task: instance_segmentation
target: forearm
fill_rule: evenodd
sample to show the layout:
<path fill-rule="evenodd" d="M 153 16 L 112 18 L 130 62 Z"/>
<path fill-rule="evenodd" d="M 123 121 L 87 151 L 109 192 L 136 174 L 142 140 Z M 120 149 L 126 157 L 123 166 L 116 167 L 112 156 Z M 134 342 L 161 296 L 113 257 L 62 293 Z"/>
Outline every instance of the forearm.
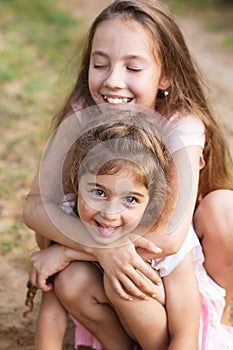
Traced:
<path fill-rule="evenodd" d="M 64 249 L 64 254 L 66 258 L 66 260 L 70 262 L 73 261 L 96 261 L 97 259 L 91 254 L 78 250 L 74 249 L 64 246 L 61 247 Z"/>
<path fill-rule="evenodd" d="M 181 223 L 173 232 L 168 233 L 167 226 L 166 224 L 161 225 L 158 227 L 147 232 L 144 236 L 144 238 L 151 242 L 155 247 L 162 249 L 156 253 L 150 253 L 144 249 L 140 248 L 137 248 L 137 251 L 144 261 L 147 261 L 156 258 L 162 258 L 174 254 L 178 252 L 185 239 L 191 224 L 191 219 L 187 217 Z"/>
<path fill-rule="evenodd" d="M 186 217 L 180 224 L 176 229 L 171 232 L 168 232 L 167 225 L 161 225 L 155 229 L 151 230 L 146 233 L 144 237 L 153 242 L 154 244 L 162 249 L 161 253 L 153 256 L 155 258 L 159 258 L 174 254 L 178 252 L 180 248 L 184 241 L 188 231 L 191 224 L 191 217 Z M 139 253 L 144 260 L 152 257 L 144 251 L 139 249 Z"/>
<path fill-rule="evenodd" d="M 170 186 L 173 191 L 168 191 L 164 210 L 155 228 L 150 228 L 144 237 L 151 240 L 164 251 L 159 255 L 154 257 L 159 257 L 174 254 L 178 251 L 183 243 L 192 221 L 196 201 L 199 177 L 199 164 L 201 148 L 196 146 L 192 146 L 183 151 L 178 151 L 174 156 L 176 166 L 178 170 L 178 177 L 175 169 L 171 168 L 170 181 Z"/>
<path fill-rule="evenodd" d="M 51 240 L 48 238 L 43 236 L 37 232 L 35 232 L 35 239 L 37 244 L 40 249 L 43 249 L 49 247 L 51 244 Z"/>
<path fill-rule="evenodd" d="M 47 208 L 45 209 L 44 205 L 40 199 L 40 198 L 35 199 L 32 195 L 32 197 L 29 196 L 25 206 L 23 215 L 25 224 L 33 230 L 37 232 L 37 237 L 44 237 L 48 238 L 48 239 L 70 248 L 84 252 L 90 254 L 92 253 L 92 244 L 89 238 L 89 234 L 87 232 L 79 219 L 66 214 L 61 210 L 57 204 L 50 203 Z M 48 214 L 48 207 L 49 207 L 50 216 Z M 42 243 L 42 239 L 40 238 L 40 243 Z M 84 244 L 79 243 L 80 241 Z"/>

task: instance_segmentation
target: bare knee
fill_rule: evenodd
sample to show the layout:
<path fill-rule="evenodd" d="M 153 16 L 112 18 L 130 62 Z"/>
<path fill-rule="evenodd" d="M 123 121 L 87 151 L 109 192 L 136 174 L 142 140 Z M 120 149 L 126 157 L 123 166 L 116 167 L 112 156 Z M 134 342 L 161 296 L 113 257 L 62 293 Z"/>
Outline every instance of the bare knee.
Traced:
<path fill-rule="evenodd" d="M 205 258 L 204 264 L 208 274 L 219 284 L 223 287 L 227 289 L 227 292 L 232 291 L 233 252 L 233 217 L 232 213 L 233 203 L 233 191 L 227 190 L 218 190 L 210 193 L 202 200 L 195 213 L 194 218 L 194 228 L 201 242 Z"/>
<path fill-rule="evenodd" d="M 84 296 L 90 288 L 90 287 L 94 282 L 96 278 L 96 267 L 92 263 L 75 261 L 73 262 L 66 268 L 57 275 L 55 279 L 54 286 L 56 294 L 63 304 L 77 302 L 77 299 Z"/>
<path fill-rule="evenodd" d="M 222 240 L 222 243 L 233 244 L 233 217 L 232 213 L 233 205 L 233 191 L 227 190 L 217 190 L 208 194 L 200 203 L 194 215 L 194 226 L 197 234 L 200 239 L 202 239 L 208 235 L 212 239 Z"/>

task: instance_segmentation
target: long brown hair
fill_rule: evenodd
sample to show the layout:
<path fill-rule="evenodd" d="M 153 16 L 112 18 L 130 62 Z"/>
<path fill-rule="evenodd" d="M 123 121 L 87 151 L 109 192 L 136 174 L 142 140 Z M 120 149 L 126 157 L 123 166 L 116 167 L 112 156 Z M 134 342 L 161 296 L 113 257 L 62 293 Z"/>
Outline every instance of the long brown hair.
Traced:
<path fill-rule="evenodd" d="M 90 28 L 83 51 L 80 70 L 74 87 L 61 112 L 55 119 L 55 127 L 59 125 L 65 116 L 71 113 L 72 105 L 76 102 L 81 100 L 83 108 L 93 105 L 94 103 L 90 94 L 88 84 L 88 74 L 93 38 L 97 28 L 103 22 L 119 16 L 126 20 L 133 20 L 139 22 L 147 31 L 149 36 L 152 41 L 157 56 L 160 60 L 162 65 L 162 74 L 170 78 L 171 82 L 169 89 L 169 95 L 165 98 L 163 93 L 160 90 L 158 93 L 155 110 L 160 112 L 168 118 L 172 113 L 179 112 L 182 117 L 190 113 L 198 117 L 203 123 L 205 127 L 205 136 L 206 140 L 203 153 L 206 166 L 200 171 L 199 189 L 198 194 L 203 197 L 211 191 L 224 188 L 227 189 L 233 189 L 233 181 L 229 169 L 232 168 L 232 160 L 226 143 L 219 127 L 213 117 L 203 91 L 203 80 L 198 68 L 191 56 L 186 44 L 183 36 L 174 18 L 167 6 L 156 0 L 116 0 L 103 10 L 96 18 Z"/>

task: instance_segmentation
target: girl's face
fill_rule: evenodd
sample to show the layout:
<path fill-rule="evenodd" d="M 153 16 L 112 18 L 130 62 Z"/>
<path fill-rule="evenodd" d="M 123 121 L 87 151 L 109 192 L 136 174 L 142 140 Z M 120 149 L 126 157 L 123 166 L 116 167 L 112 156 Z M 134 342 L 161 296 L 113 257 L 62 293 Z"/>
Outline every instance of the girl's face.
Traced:
<path fill-rule="evenodd" d="M 159 89 L 165 90 L 169 85 L 167 79 L 161 78 L 161 65 L 155 57 L 153 50 L 154 45 L 149 34 L 141 24 L 133 20 L 122 20 L 119 16 L 114 19 L 108 20 L 102 23 L 98 26 L 93 39 L 89 72 L 89 87 L 92 98 L 96 104 L 106 103 L 113 108 L 120 108 L 124 105 L 135 104 L 154 109 L 158 90 Z"/>
<path fill-rule="evenodd" d="M 79 184 L 78 207 L 78 211 L 80 218 L 85 225 L 95 241 L 102 244 L 108 244 L 114 241 L 135 229 L 140 222 L 147 206 L 149 199 L 149 194 L 147 189 L 143 184 L 139 184 L 134 178 L 133 171 L 120 171 L 116 174 L 110 175 L 100 175 L 96 176 L 89 173 L 83 175 L 80 180 Z"/>

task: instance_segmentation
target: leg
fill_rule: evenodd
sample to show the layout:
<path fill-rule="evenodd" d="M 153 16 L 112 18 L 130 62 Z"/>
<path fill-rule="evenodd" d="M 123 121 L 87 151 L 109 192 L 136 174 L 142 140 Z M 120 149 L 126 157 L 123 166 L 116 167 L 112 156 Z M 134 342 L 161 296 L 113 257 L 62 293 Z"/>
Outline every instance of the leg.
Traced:
<path fill-rule="evenodd" d="M 103 278 L 102 273 L 97 266 L 89 262 L 77 262 L 72 263 L 64 270 L 57 275 L 55 282 L 55 291 L 60 301 L 73 317 L 89 330 L 100 342 L 106 350 L 132 350 L 132 341 L 128 336 L 121 325 L 116 314 L 110 305 L 103 288 Z"/>
<path fill-rule="evenodd" d="M 116 294 L 107 276 L 104 274 L 104 284 L 106 293 L 118 315 L 121 322 L 129 335 L 138 342 L 143 350 L 164 350 L 168 348 L 169 340 L 166 311 L 164 306 L 159 300 L 151 298 L 147 300 L 140 300 L 136 298 L 132 301 L 128 301 L 121 298 Z M 160 287 L 161 291 L 159 291 L 157 286 L 158 293 L 164 294 L 163 287 L 162 284 Z"/>
<path fill-rule="evenodd" d="M 53 291 L 49 291 L 51 292 L 43 293 L 42 298 L 38 320 L 37 321 L 35 337 L 35 350 L 62 350 L 63 346 L 63 340 L 66 329 L 67 323 L 67 312 L 60 303 Z"/>
<path fill-rule="evenodd" d="M 194 218 L 194 227 L 202 245 L 205 257 L 205 267 L 209 275 L 220 285 L 226 289 L 226 305 L 222 319 L 223 323 L 230 324 L 230 310 L 233 297 L 233 215 L 233 191 L 227 190 L 218 190 L 210 193 L 202 200 L 195 213 Z"/>

